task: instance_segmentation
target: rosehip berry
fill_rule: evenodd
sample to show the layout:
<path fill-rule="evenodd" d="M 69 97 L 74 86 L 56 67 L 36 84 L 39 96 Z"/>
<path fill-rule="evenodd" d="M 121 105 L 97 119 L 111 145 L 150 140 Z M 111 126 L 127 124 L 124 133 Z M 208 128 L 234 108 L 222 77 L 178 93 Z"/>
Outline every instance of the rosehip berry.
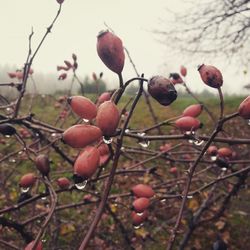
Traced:
<path fill-rule="evenodd" d="M 186 67 L 182 65 L 180 68 L 180 72 L 183 77 L 185 77 L 187 75 L 187 71 Z"/>
<path fill-rule="evenodd" d="M 133 208 L 135 212 L 140 213 L 144 211 L 148 208 L 150 204 L 150 200 L 148 198 L 142 197 L 141 198 L 137 198 L 133 203 Z"/>
<path fill-rule="evenodd" d="M 33 173 L 30 173 L 23 175 L 21 178 L 19 183 L 20 187 L 27 188 L 31 187 L 34 183 L 35 183 L 36 179 L 35 175 Z"/>
<path fill-rule="evenodd" d="M 177 93 L 174 86 L 170 80 L 161 76 L 155 76 L 151 78 L 148 83 L 148 91 L 150 95 L 162 105 L 167 106 L 171 104 L 177 97 Z"/>
<path fill-rule="evenodd" d="M 199 104 L 194 104 L 189 106 L 183 111 L 182 115 L 185 116 L 187 116 L 196 117 L 200 115 L 203 109 L 203 105 Z"/>
<path fill-rule="evenodd" d="M 40 172 L 42 175 L 47 176 L 48 176 L 48 175 L 50 171 L 50 163 L 49 159 L 46 155 L 42 154 L 41 154 L 37 156 L 35 160 L 35 164 L 37 168 Z"/>
<path fill-rule="evenodd" d="M 141 197 L 150 198 L 154 196 L 155 194 L 152 188 L 151 187 L 151 186 L 143 184 L 139 184 L 135 186 L 132 189 L 133 194 L 137 197 L 139 198 Z"/>
<path fill-rule="evenodd" d="M 243 103 L 242 101 L 238 109 L 239 114 L 242 118 L 246 119 L 250 119 L 250 96 L 249 96 L 245 99 L 244 99 Z"/>
<path fill-rule="evenodd" d="M 185 116 L 180 118 L 175 121 L 175 125 L 182 131 L 189 131 L 198 130 L 196 129 L 201 128 L 201 124 L 202 125 L 199 120 L 193 117 L 189 116 Z"/>
<path fill-rule="evenodd" d="M 199 66 L 198 70 L 200 74 L 201 78 L 205 84 L 213 88 L 218 88 L 222 86 L 223 84 L 223 78 L 221 73 L 220 70 L 215 67 L 210 65 L 206 65 L 202 64 L 203 65 Z"/>
<path fill-rule="evenodd" d="M 108 31 L 102 31 L 98 34 L 97 39 L 97 51 L 98 55 L 103 62 L 109 69 L 118 74 L 122 72 L 124 66 L 125 56 L 123 46 L 121 39 L 112 33 Z"/>
<path fill-rule="evenodd" d="M 68 178 L 64 177 L 60 177 L 62 178 L 58 178 L 57 181 L 58 186 L 62 189 L 65 189 L 69 187 L 70 186 L 70 182 Z"/>

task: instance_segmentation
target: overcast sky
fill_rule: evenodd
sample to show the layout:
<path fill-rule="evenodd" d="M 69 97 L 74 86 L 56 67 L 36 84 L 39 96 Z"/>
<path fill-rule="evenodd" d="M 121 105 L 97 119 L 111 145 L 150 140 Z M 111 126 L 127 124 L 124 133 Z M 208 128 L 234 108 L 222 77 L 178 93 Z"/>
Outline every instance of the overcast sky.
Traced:
<path fill-rule="evenodd" d="M 158 42 L 156 36 L 151 31 L 158 28 L 167 28 L 171 17 L 166 8 L 176 11 L 185 11 L 185 5 L 182 0 L 156 0 L 152 1 L 138 0 L 93 0 L 89 1 L 79 0 L 65 0 L 61 14 L 51 33 L 45 42 L 34 62 L 34 70 L 38 72 L 49 73 L 56 73 L 56 66 L 62 64 L 64 59 L 70 59 L 72 52 L 77 54 L 79 61 L 79 73 L 83 78 L 85 74 L 90 76 L 94 72 L 104 72 L 105 79 L 114 85 L 117 77 L 105 67 L 98 57 L 96 51 L 96 36 L 100 30 L 105 30 L 104 21 L 112 27 L 128 49 L 138 68 L 139 72 L 145 73 L 146 78 L 156 74 L 162 74 L 166 76 L 171 71 L 178 71 L 180 65 L 184 63 L 188 69 L 188 79 L 192 88 L 197 90 L 201 90 L 205 87 L 200 80 L 196 67 L 199 63 L 213 64 L 213 62 L 207 61 L 203 58 L 194 60 L 188 62 L 187 58 L 183 58 L 181 53 L 177 56 L 173 56 L 164 45 Z M 37 45 L 51 21 L 54 17 L 58 8 L 57 0 L 10 0 L 6 1 L 0 0 L 1 5 L 0 12 L 1 41 L 0 52 L 0 64 L 3 65 L 7 64 L 22 67 L 26 57 L 28 49 L 28 36 L 33 26 L 34 34 L 32 41 L 33 49 Z M 235 65 L 226 66 L 224 59 L 220 61 L 216 60 L 217 66 L 223 73 L 225 81 L 224 87 L 224 91 L 234 93 L 238 93 L 243 90 L 243 86 L 249 82 L 246 75 L 245 77 L 241 72 L 237 74 Z M 127 79 L 134 76 L 133 70 L 127 59 L 124 70 L 124 78 Z M 166 22 L 159 21 L 163 19 Z"/>

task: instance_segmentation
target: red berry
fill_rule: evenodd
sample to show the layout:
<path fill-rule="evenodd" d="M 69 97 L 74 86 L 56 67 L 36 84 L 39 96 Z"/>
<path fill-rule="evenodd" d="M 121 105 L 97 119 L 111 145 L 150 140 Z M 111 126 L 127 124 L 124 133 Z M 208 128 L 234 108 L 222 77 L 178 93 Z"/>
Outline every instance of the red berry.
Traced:
<path fill-rule="evenodd" d="M 170 173 L 173 174 L 177 174 L 177 170 L 178 171 L 177 167 L 171 167 L 169 170 Z"/>
<path fill-rule="evenodd" d="M 106 101 L 109 101 L 111 97 L 111 93 L 109 92 L 105 92 L 103 93 L 98 97 L 97 104 L 99 104 L 99 105 Z"/>
<path fill-rule="evenodd" d="M 99 151 L 101 156 L 106 155 L 110 153 L 108 145 L 104 143 L 103 143 L 99 145 L 98 148 Z"/>
<path fill-rule="evenodd" d="M 205 84 L 213 88 L 218 88 L 222 86 L 223 84 L 223 78 L 221 73 L 220 70 L 215 67 L 210 65 L 206 65 L 202 64 L 203 65 L 199 66 L 198 70 L 202 79 Z"/>
<path fill-rule="evenodd" d="M 95 104 L 89 99 L 85 97 L 81 96 L 74 96 L 67 99 L 73 111 L 79 116 L 84 119 L 86 119 L 91 120 L 95 118 L 97 113 L 97 108 Z"/>
<path fill-rule="evenodd" d="M 58 178 L 57 181 L 58 186 L 63 189 L 68 188 L 70 186 L 70 182 L 68 178 L 64 177 L 60 177 L 62 178 Z"/>
<path fill-rule="evenodd" d="M 32 186 L 35 183 L 36 179 L 35 175 L 33 173 L 29 173 L 24 175 L 23 175 L 20 180 L 19 185 L 24 188 L 28 188 Z"/>
<path fill-rule="evenodd" d="M 228 158 L 232 157 L 233 153 L 233 152 L 230 148 L 226 147 L 222 147 L 224 148 L 219 148 L 218 151 L 218 155 L 221 157 L 228 157 Z"/>
<path fill-rule="evenodd" d="M 201 127 L 201 124 L 199 120 L 193 117 L 189 116 L 185 116 L 180 118 L 175 121 L 175 125 L 182 131 L 191 131 L 196 130 Z"/>
<path fill-rule="evenodd" d="M 16 78 L 16 73 L 12 72 L 9 72 L 8 75 L 10 78 Z"/>
<path fill-rule="evenodd" d="M 91 177 L 95 172 L 99 165 L 100 155 L 99 150 L 95 147 L 88 147 L 84 149 L 84 150 L 77 158 L 74 164 L 74 172 L 78 175 L 85 179 L 87 179 Z"/>
<path fill-rule="evenodd" d="M 97 39 L 97 51 L 98 55 L 103 62 L 109 69 L 118 74 L 122 72 L 124 66 L 125 56 L 123 46 L 121 39 L 112 33 L 108 31 L 103 31 L 98 34 Z"/>
<path fill-rule="evenodd" d="M 238 109 L 239 115 L 245 119 L 250 119 L 250 97 L 249 95 L 246 99 L 244 99 L 243 103 L 242 101 Z"/>
<path fill-rule="evenodd" d="M 170 80 L 161 76 L 155 76 L 151 78 L 148 83 L 148 91 L 150 95 L 162 105 L 167 106 L 171 104 L 177 97 L 177 93 L 174 86 Z"/>
<path fill-rule="evenodd" d="M 50 163 L 49 159 L 46 155 L 42 154 L 41 154 L 36 157 L 35 162 L 37 168 L 40 172 L 43 175 L 48 176 L 48 175 L 50 171 Z"/>
<path fill-rule="evenodd" d="M 24 250 L 32 250 L 33 249 L 34 241 L 31 242 L 26 246 Z M 40 241 L 39 241 L 35 249 L 36 250 L 42 250 L 43 248 L 42 242 Z"/>
<path fill-rule="evenodd" d="M 211 156 L 213 156 L 217 155 L 218 150 L 216 146 L 209 146 L 207 150 L 207 154 Z"/>
<path fill-rule="evenodd" d="M 98 127 L 90 125 L 74 125 L 66 130 L 63 134 L 63 141 L 67 144 L 74 148 L 82 148 L 99 140 L 102 135 L 102 133 L 100 129 Z"/>
<path fill-rule="evenodd" d="M 96 121 L 96 125 L 101 129 L 104 136 L 111 136 L 116 132 L 116 128 L 118 127 L 120 116 L 119 111 L 116 105 L 111 101 L 106 101 L 100 105 L 97 111 Z"/>
<path fill-rule="evenodd" d="M 180 68 L 180 72 L 183 77 L 185 77 L 187 75 L 187 71 L 186 67 L 182 65 Z"/>
<path fill-rule="evenodd" d="M 182 115 L 185 116 L 187 116 L 196 117 L 200 115 L 203 109 L 203 105 L 199 104 L 194 104 L 189 106 L 183 111 Z"/>
<path fill-rule="evenodd" d="M 148 198 L 142 197 L 141 198 L 137 198 L 133 203 L 133 208 L 135 212 L 140 213 L 147 209 L 149 207 L 150 201 Z"/>
<path fill-rule="evenodd" d="M 149 198 L 153 197 L 155 194 L 152 188 L 151 187 L 151 186 L 143 184 L 139 184 L 135 186 L 132 189 L 133 194 L 138 197 L 141 198 L 139 197 L 144 197 Z"/>
<path fill-rule="evenodd" d="M 137 214 L 137 213 L 133 211 L 131 215 L 132 217 L 132 222 L 134 226 L 138 226 L 146 220 L 148 216 L 148 212 L 146 209 L 142 214 L 141 216 Z"/>

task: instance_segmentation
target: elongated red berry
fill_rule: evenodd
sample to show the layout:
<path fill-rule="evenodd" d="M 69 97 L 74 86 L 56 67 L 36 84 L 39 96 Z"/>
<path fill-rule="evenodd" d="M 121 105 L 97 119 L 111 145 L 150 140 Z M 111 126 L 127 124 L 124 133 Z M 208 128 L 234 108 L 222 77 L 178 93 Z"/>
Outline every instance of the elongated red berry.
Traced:
<path fill-rule="evenodd" d="M 37 156 L 35 160 L 35 164 L 37 168 L 40 172 L 42 175 L 47 176 L 48 176 L 48 175 L 50 171 L 50 162 L 48 156 L 44 155 L 45 154 L 41 154 Z"/>
<path fill-rule="evenodd" d="M 68 178 L 64 177 L 61 177 L 57 179 L 57 183 L 60 188 L 64 189 L 69 187 L 70 186 L 70 182 Z"/>
<path fill-rule="evenodd" d="M 111 93 L 109 92 L 105 92 L 103 93 L 99 96 L 97 101 L 97 105 L 99 105 L 106 101 L 109 101 L 111 98 Z"/>
<path fill-rule="evenodd" d="M 95 172 L 99 165 L 100 155 L 99 150 L 95 147 L 94 147 L 88 146 L 90 147 L 86 147 L 82 153 L 78 156 L 74 164 L 74 172 L 78 175 L 85 179 L 87 179 L 91 177 Z"/>
<path fill-rule="evenodd" d="M 223 148 L 219 148 L 218 151 L 218 155 L 221 157 L 228 157 L 228 158 L 232 157 L 233 153 L 233 152 L 230 148 L 226 147 L 221 147 Z"/>
<path fill-rule="evenodd" d="M 63 141 L 67 144 L 74 148 L 82 148 L 99 140 L 102 135 L 100 128 L 90 125 L 84 125 L 80 124 L 82 125 L 75 125 L 67 129 L 63 134 Z"/>
<path fill-rule="evenodd" d="M 180 72 L 183 77 L 185 77 L 187 75 L 187 71 L 186 67 L 182 65 L 180 68 Z"/>
<path fill-rule="evenodd" d="M 138 226 L 146 220 L 148 216 L 148 211 L 146 210 L 140 215 L 139 216 L 136 212 L 132 211 L 131 218 L 132 216 L 132 222 L 134 226 Z"/>
<path fill-rule="evenodd" d="M 116 129 L 118 126 L 119 121 L 120 117 L 119 111 L 116 105 L 111 101 L 107 101 L 103 103 L 98 107 L 96 119 L 96 124 L 101 130 L 104 136 L 112 136 L 116 131 Z"/>
<path fill-rule="evenodd" d="M 135 199 L 135 201 L 133 203 L 133 208 L 135 212 L 140 213 L 144 211 L 148 208 L 150 204 L 150 200 L 148 198 L 143 197 Z"/>
<path fill-rule="evenodd" d="M 10 78 L 16 78 L 16 73 L 14 72 L 9 72 L 8 75 Z"/>
<path fill-rule="evenodd" d="M 201 127 L 201 124 L 199 120 L 193 117 L 189 116 L 185 116 L 180 118 L 175 121 L 175 125 L 182 131 L 191 131 L 196 130 Z"/>
<path fill-rule="evenodd" d="M 25 248 L 24 250 L 32 250 L 33 249 L 34 241 L 31 241 Z M 43 248 L 42 242 L 40 241 L 38 241 L 38 243 L 35 249 L 36 250 L 42 250 Z"/>
<path fill-rule="evenodd" d="M 183 111 L 182 115 L 185 116 L 187 116 L 196 117 L 200 115 L 203 109 L 203 105 L 199 104 L 194 104 L 189 106 Z"/>
<path fill-rule="evenodd" d="M 27 188 L 31 187 L 34 183 L 35 183 L 36 179 L 35 175 L 33 173 L 30 173 L 23 175 L 21 178 L 19 183 L 20 187 Z"/>
<path fill-rule="evenodd" d="M 151 78 L 148 83 L 148 91 L 150 95 L 162 105 L 167 106 L 171 104 L 177 97 L 177 91 L 176 91 L 174 86 L 170 80 L 162 76 L 155 76 Z"/>
<path fill-rule="evenodd" d="M 170 173 L 173 174 L 177 174 L 178 170 L 177 167 L 171 167 L 169 170 Z"/>
<path fill-rule="evenodd" d="M 91 120 L 95 118 L 97 113 L 97 108 L 95 104 L 88 98 L 81 96 L 73 96 L 69 98 L 68 97 L 68 102 L 75 113 L 82 118 L 85 119 Z"/>
<path fill-rule="evenodd" d="M 203 65 L 199 66 L 198 70 L 200 74 L 201 78 L 205 84 L 213 88 L 218 88 L 222 86 L 223 84 L 223 78 L 221 73 L 220 70 L 213 66 L 209 65 L 201 64 Z"/>
<path fill-rule="evenodd" d="M 211 156 L 213 156 L 217 155 L 218 149 L 216 146 L 212 145 L 213 146 L 209 146 L 207 150 L 207 154 Z"/>
<path fill-rule="evenodd" d="M 112 33 L 108 31 L 102 31 L 98 34 L 97 39 L 97 51 L 98 55 L 103 62 L 109 69 L 118 74 L 122 72 L 124 66 L 125 56 L 123 46 L 121 39 Z"/>
<path fill-rule="evenodd" d="M 247 97 L 247 98 L 243 100 L 243 103 L 242 101 L 238 109 L 239 114 L 242 118 L 246 119 L 250 119 L 250 96 Z"/>
<path fill-rule="evenodd" d="M 135 186 L 132 189 L 132 191 L 135 196 L 139 198 L 140 197 L 150 198 L 154 196 L 155 193 L 154 192 L 152 188 L 151 187 L 151 186 L 143 184 L 139 184 Z"/>

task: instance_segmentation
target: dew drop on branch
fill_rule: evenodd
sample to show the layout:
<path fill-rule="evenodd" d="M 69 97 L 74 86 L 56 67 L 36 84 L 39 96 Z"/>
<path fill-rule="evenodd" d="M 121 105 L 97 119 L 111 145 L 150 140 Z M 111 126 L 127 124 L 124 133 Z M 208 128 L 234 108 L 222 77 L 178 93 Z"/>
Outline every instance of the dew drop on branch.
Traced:
<path fill-rule="evenodd" d="M 88 180 L 84 180 L 84 181 L 79 183 L 75 183 L 75 187 L 79 190 L 82 190 L 86 187 Z"/>

